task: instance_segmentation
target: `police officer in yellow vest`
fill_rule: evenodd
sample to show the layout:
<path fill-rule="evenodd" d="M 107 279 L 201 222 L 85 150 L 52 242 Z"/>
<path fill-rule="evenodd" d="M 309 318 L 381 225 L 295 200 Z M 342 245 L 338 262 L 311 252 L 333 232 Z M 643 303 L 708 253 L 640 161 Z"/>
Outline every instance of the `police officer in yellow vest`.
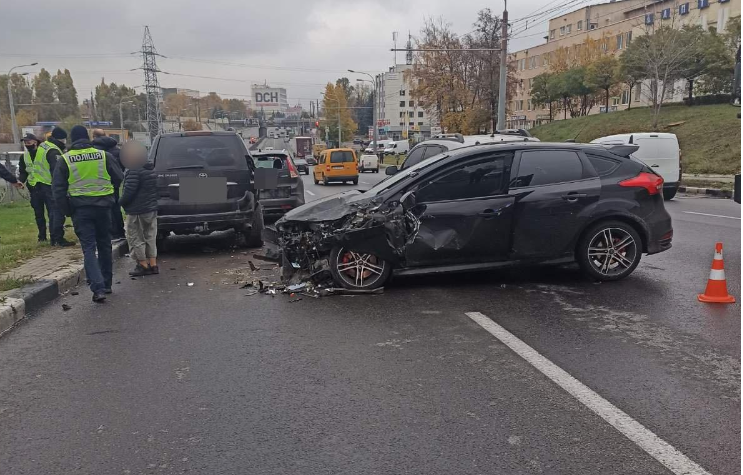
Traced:
<path fill-rule="evenodd" d="M 123 174 L 116 162 L 109 153 L 93 147 L 86 128 L 80 125 L 73 127 L 70 133 L 72 144 L 59 162 L 53 177 L 53 191 L 55 202 L 64 214 L 72 217 L 74 228 L 82 247 L 85 271 L 90 284 L 94 302 L 103 302 L 107 294 L 111 294 L 112 278 L 112 266 L 111 223 L 110 210 L 114 202 L 114 189 L 119 187 L 123 178 Z"/>
<path fill-rule="evenodd" d="M 26 150 L 23 157 L 19 164 L 19 179 L 28 185 L 31 198 L 31 205 L 34 210 L 38 231 L 38 242 L 45 242 L 47 225 L 45 214 L 45 208 L 48 215 L 50 240 L 52 246 L 70 246 L 75 245 L 64 239 L 64 216 L 57 209 L 53 201 L 52 190 L 52 176 L 55 169 L 57 160 L 61 155 L 65 145 L 63 141 L 67 136 L 66 130 L 56 127 L 47 141 L 42 142 L 32 134 L 26 134 L 23 139 Z"/>

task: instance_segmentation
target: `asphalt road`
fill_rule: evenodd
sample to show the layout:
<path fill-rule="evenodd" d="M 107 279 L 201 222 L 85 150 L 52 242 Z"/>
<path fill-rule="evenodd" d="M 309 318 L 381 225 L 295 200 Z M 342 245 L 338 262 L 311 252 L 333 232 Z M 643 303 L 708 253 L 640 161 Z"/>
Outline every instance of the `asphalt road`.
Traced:
<path fill-rule="evenodd" d="M 740 298 L 740 206 L 730 201 L 682 196 L 666 205 L 674 219 L 674 247 L 666 253 L 645 257 L 631 278 L 612 284 L 592 284 L 571 267 L 394 279 L 383 295 L 291 300 L 286 296 L 251 295 L 238 284 L 259 276 L 266 282 L 276 278 L 274 265 L 254 260 L 247 251 L 233 248 L 230 235 L 173 239 L 161 260 L 162 275 L 130 280 L 126 275 L 128 261 L 117 264 L 115 293 L 104 306 L 93 304 L 87 291 L 60 299 L 0 340 L 0 472 L 11 474 L 121 473 L 412 474 L 674 474 L 641 448 L 632 424 L 627 437 L 594 411 L 597 395 L 669 445 L 648 438 L 649 449 L 668 454 L 668 446 L 713 474 L 740 474 L 740 305 L 714 306 L 697 303 L 696 296 L 706 284 L 715 241 L 724 241 L 729 291 Z M 594 392 L 581 400 L 546 376 L 538 360 L 522 358 L 466 314 L 478 311 Z M 310 177 L 303 177 L 308 201 L 354 187 L 350 185 L 313 185 Z M 385 174 L 363 174 L 358 187 L 371 186 Z M 251 273 L 247 260 L 253 260 L 261 269 Z M 63 302 L 73 306 L 67 313 L 60 308 Z"/>

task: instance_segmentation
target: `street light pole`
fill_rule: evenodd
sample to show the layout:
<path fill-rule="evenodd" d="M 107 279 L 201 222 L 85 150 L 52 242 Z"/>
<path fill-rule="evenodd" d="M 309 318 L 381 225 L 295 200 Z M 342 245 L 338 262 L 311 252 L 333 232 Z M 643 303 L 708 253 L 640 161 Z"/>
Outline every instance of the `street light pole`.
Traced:
<path fill-rule="evenodd" d="M 375 76 L 365 72 L 359 72 L 349 69 L 348 71 L 352 73 L 364 74 L 368 76 L 372 79 L 374 87 L 373 92 L 373 97 L 374 101 L 373 106 L 373 116 L 372 120 L 373 124 L 373 147 L 375 155 L 378 155 L 377 144 L 378 146 L 378 127 L 377 123 L 378 119 L 377 113 L 378 99 L 377 93 L 378 89 L 378 83 L 379 75 Z"/>
<path fill-rule="evenodd" d="M 508 25 L 508 15 L 506 3 L 507 0 L 504 0 L 504 9 L 502 19 L 501 57 L 499 79 L 499 92 L 498 107 L 497 130 L 505 129 L 506 127 L 505 111 L 506 105 L 507 69 L 506 63 L 507 61 L 507 47 Z"/>
<path fill-rule="evenodd" d="M 20 144 L 20 139 L 18 133 L 16 120 L 14 108 L 14 104 L 12 91 L 12 87 L 11 74 L 13 70 L 19 68 L 23 67 L 34 66 L 39 63 L 35 62 L 30 64 L 24 65 L 15 66 L 11 68 L 8 72 L 8 92 L 10 113 L 11 121 L 11 125 L 13 140 L 14 144 Z M 21 74 L 27 76 L 28 72 Z"/>

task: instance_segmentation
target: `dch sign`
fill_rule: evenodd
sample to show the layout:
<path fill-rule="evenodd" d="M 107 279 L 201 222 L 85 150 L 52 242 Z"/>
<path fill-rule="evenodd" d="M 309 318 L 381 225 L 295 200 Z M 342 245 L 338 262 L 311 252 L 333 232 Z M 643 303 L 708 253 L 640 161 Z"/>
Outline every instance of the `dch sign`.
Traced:
<path fill-rule="evenodd" d="M 265 104 L 269 103 L 274 104 L 278 104 L 279 100 L 279 96 L 278 92 L 255 92 L 255 100 L 256 104 Z"/>

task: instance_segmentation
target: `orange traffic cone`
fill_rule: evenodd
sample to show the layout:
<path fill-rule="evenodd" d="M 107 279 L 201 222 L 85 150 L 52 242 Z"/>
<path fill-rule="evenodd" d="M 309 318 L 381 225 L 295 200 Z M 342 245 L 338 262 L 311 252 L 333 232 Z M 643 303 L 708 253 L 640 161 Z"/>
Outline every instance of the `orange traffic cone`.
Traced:
<path fill-rule="evenodd" d="M 714 257 L 707 286 L 704 293 L 698 295 L 699 301 L 709 303 L 735 303 L 735 298 L 728 294 L 724 269 L 722 250 L 722 243 L 718 242 L 716 244 Z"/>

